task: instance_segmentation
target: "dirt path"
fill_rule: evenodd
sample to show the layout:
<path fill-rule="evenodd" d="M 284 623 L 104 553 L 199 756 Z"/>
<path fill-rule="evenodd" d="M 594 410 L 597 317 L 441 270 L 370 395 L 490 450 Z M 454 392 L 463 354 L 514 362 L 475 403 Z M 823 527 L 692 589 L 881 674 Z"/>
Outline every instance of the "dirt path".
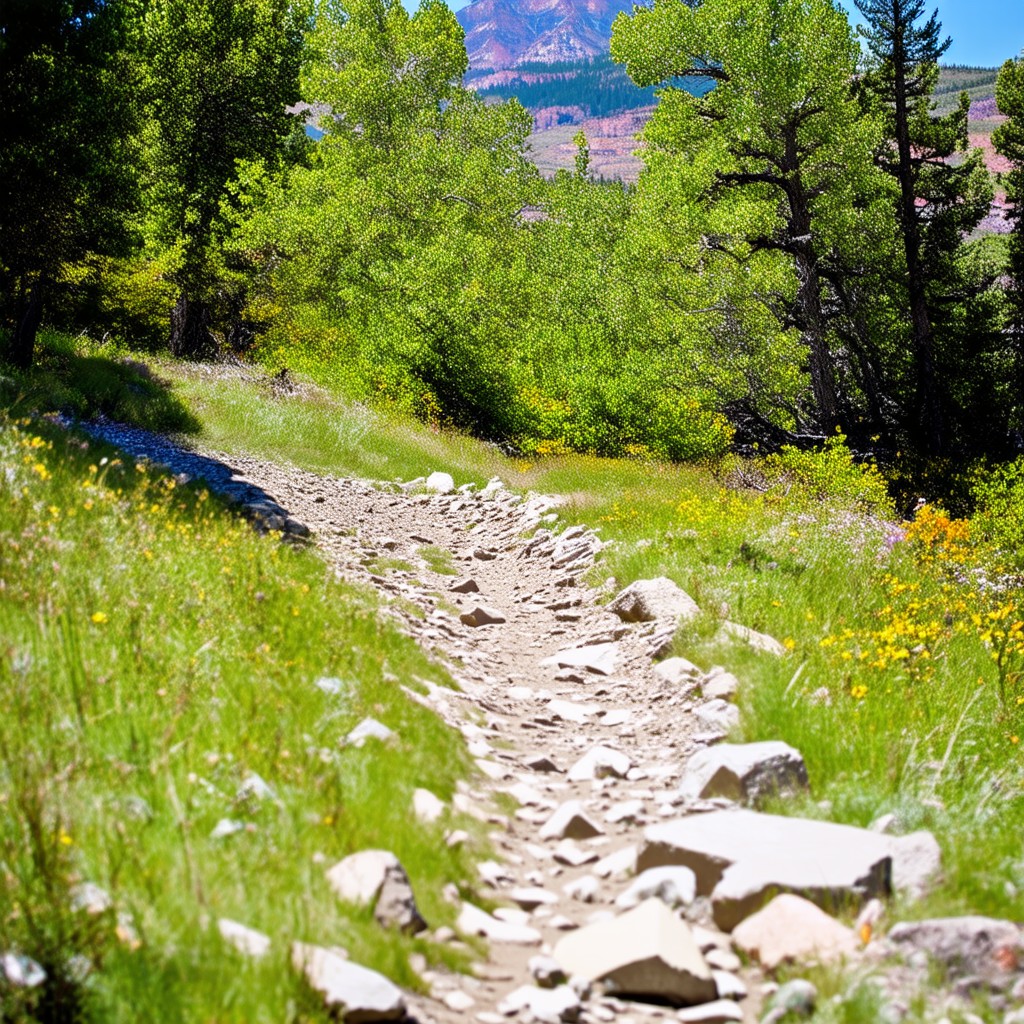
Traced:
<path fill-rule="evenodd" d="M 674 628 L 672 622 L 626 624 L 598 604 L 598 592 L 583 582 L 602 545 L 596 535 L 577 526 L 557 534 L 557 499 L 533 495 L 525 500 L 494 483 L 481 493 L 432 494 L 375 487 L 365 481 L 325 477 L 251 458 L 181 448 L 145 432 L 108 425 L 90 428 L 136 457 L 149 457 L 237 499 L 259 521 L 302 534 L 306 529 L 341 576 L 375 586 L 408 632 L 446 664 L 463 693 L 436 689 L 428 698 L 436 710 L 464 733 L 481 772 L 456 798 L 457 808 L 493 823 L 492 839 L 504 860 L 483 865 L 480 888 L 509 905 L 500 917 L 521 930 L 519 942 L 491 941 L 489 958 L 470 978 L 423 971 L 434 998 L 412 1000 L 416 1016 L 425 1021 L 499 1021 L 498 1007 L 512 990 L 532 982 L 528 960 L 549 950 L 567 930 L 616 913 L 615 900 L 628 886 L 635 846 L 645 825 L 679 813 L 676 793 L 681 767 L 690 753 L 713 736 L 700 736 L 686 688 L 654 672 L 652 658 L 666 648 Z M 672 1009 L 597 997 L 586 1002 L 581 1020 L 643 1023 L 675 1016 Z M 579 839 L 541 838 L 541 829 L 556 808 L 574 799 L 599 834 Z M 622 761 L 613 765 L 571 780 L 568 771 L 597 745 L 619 753 Z M 561 667 L 551 659 L 569 648 L 586 649 L 591 666 Z M 705 949 L 720 946 L 722 964 L 730 967 L 729 938 L 712 930 L 702 934 Z M 472 627 L 459 618 L 481 607 L 501 621 Z M 745 1003 L 745 1020 L 754 1021 L 758 978 L 747 976 L 755 991 Z M 687 914 L 707 927 L 707 908 L 699 899 Z M 479 590 L 467 594 L 451 589 L 470 580 Z M 518 889 L 545 889 L 544 903 Z"/>

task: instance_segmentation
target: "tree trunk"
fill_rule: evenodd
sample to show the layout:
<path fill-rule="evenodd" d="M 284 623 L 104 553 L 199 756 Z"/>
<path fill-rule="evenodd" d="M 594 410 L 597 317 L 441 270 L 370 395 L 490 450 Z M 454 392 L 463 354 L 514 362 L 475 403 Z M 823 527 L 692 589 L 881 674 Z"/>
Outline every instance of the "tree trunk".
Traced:
<path fill-rule="evenodd" d="M 195 360 L 206 358 L 216 353 L 216 344 L 210 332 L 210 309 L 204 301 L 190 299 L 183 292 L 177 300 L 171 314 L 170 348 L 173 355 L 179 358 Z"/>
<path fill-rule="evenodd" d="M 809 369 L 820 429 L 828 437 L 841 427 L 834 369 L 827 339 L 826 318 L 822 305 L 822 286 L 813 239 L 813 217 L 808 197 L 803 187 L 796 124 L 786 125 L 784 169 L 787 173 L 786 193 L 789 206 L 788 231 L 798 284 L 795 307 L 799 328 L 809 353 Z"/>
<path fill-rule="evenodd" d="M 16 308 L 15 324 L 8 350 L 9 359 L 12 365 L 20 369 L 27 370 L 32 366 L 37 333 L 41 322 L 43 309 L 44 281 L 38 278 L 29 288 L 22 282 Z"/>

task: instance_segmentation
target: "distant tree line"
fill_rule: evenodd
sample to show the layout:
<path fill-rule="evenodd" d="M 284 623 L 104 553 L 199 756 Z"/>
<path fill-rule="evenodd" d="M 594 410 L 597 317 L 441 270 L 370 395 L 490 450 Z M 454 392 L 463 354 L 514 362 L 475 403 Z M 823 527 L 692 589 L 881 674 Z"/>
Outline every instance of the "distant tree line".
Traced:
<path fill-rule="evenodd" d="M 667 0 L 616 19 L 609 60 L 544 69 L 558 76 L 517 99 L 472 92 L 462 31 L 444 3 L 428 0 L 412 15 L 397 0 L 7 0 L 0 12 L 0 177 L 7 200 L 0 210 L 0 304 L 7 360 L 28 367 L 41 323 L 109 332 L 135 344 L 167 344 L 184 359 L 232 348 L 274 365 L 304 368 L 357 396 L 392 401 L 421 416 L 511 441 L 522 449 L 691 458 L 720 454 L 735 442 L 814 444 L 840 431 L 860 448 L 946 458 L 1001 457 L 1020 450 L 1024 429 L 1024 59 L 1009 60 L 999 72 L 995 99 L 1007 119 L 993 139 L 1013 168 L 1005 179 L 1013 231 L 1008 238 L 974 237 L 993 200 L 993 181 L 967 137 L 967 96 L 941 117 L 932 105 L 947 40 L 920 0 L 859 0 L 866 50 L 833 0 Z M 643 171 L 635 187 L 591 179 L 587 138 L 578 135 L 576 169 L 544 181 L 529 158 L 531 119 L 521 100 L 605 112 L 631 94 L 657 102 L 644 134 Z M 323 135 L 314 143 L 303 130 L 311 118 Z"/>

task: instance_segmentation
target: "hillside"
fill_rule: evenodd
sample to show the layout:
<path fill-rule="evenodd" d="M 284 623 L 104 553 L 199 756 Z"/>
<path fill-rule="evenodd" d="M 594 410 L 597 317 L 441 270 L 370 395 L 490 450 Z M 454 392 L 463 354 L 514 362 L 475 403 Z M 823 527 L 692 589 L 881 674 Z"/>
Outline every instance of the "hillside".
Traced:
<path fill-rule="evenodd" d="M 70 914 L 31 890 L 25 867 L 7 891 L 58 936 L 61 923 L 79 922 L 55 950 L 10 915 L 3 936 L 31 978 L 46 970 L 65 985 L 58 997 L 88 998 L 95 1020 L 167 1020 L 133 1014 L 138 993 L 162 978 L 181 1020 L 322 1021 L 346 998 L 349 1020 L 413 1018 L 460 1024 L 467 1012 L 516 1017 L 515 1006 L 565 1005 L 565 1015 L 533 1019 L 662 1022 L 666 1003 L 691 1009 L 678 1019 L 754 1023 L 799 996 L 813 1024 L 999 1020 L 1020 1003 L 1018 712 L 985 641 L 1006 598 L 979 596 L 986 560 L 966 525 L 928 507 L 898 525 L 873 472 L 837 455 L 843 446 L 722 477 L 697 467 L 576 458 L 526 462 L 348 401 L 303 381 L 272 379 L 256 368 L 123 359 L 78 343 L 96 378 L 118 394 L 116 413 L 186 427 L 176 440 L 106 420 L 70 432 L 52 418 L 0 419 L 0 620 L 16 650 L 5 687 L 8 850 L 52 819 L 46 893 L 71 904 Z M 638 943 L 692 945 L 690 974 L 643 975 L 629 991 L 560 984 L 563 968 L 586 978 L 625 969 L 650 955 Z M 45 977 L 15 990 L 5 1008 L 30 1014 L 57 987 Z M 58 973 L 69 958 L 91 973 L 92 987 Z M 382 1017 L 360 1015 L 367 993 L 388 998 Z M 383 889 L 372 884 L 393 850 L 402 859 Z M 43 362 L 73 388 L 75 363 Z M 67 648 L 47 646 L 48 629 L 67 629 Z M 547 942 L 558 963 L 534 962 Z"/>

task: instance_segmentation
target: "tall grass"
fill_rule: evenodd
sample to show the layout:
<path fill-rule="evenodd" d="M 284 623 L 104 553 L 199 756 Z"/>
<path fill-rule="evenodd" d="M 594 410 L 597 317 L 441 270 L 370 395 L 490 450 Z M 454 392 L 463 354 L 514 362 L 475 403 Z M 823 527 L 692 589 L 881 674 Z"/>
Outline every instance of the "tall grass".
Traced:
<path fill-rule="evenodd" d="M 460 738 L 401 690 L 424 679 L 445 683 L 445 674 L 381 617 L 372 595 L 335 581 L 315 554 L 256 536 L 204 493 L 40 422 L 1 420 L 0 440 L 0 950 L 19 950 L 45 967 L 49 981 L 37 990 L 0 992 L 3 1019 L 135 1021 L 293 1021 L 321 1019 L 286 963 L 291 938 L 346 947 L 356 959 L 415 986 L 407 958 L 413 948 L 441 957 L 430 944 L 385 933 L 369 916 L 338 905 L 325 883 L 325 869 L 353 849 L 392 848 L 410 873 L 425 918 L 436 927 L 453 916 L 440 894 L 445 883 L 468 878 L 467 854 L 446 847 L 441 827 L 410 822 L 412 792 L 422 785 L 447 800 L 468 769 Z M 242 957 L 221 941 L 214 922 L 224 916 L 269 934 L 273 952 L 261 962 Z M 394 742 L 344 746 L 343 736 L 367 714 L 395 730 Z M 112 904 L 94 914 L 75 909 L 77 886 L 100 885 Z M 257 775 L 269 789 L 246 796 L 246 782 Z M 333 694 L 316 685 L 324 676 L 341 681 Z M 218 839 L 216 828 L 227 819 L 238 831 Z"/>

